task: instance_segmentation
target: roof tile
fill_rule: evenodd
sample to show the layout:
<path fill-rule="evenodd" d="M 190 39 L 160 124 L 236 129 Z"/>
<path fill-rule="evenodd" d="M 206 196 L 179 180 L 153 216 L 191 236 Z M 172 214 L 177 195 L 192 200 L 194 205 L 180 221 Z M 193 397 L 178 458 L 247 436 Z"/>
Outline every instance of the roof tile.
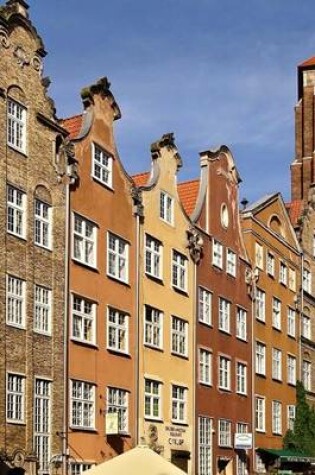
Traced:
<path fill-rule="evenodd" d="M 301 200 L 295 200 L 289 203 L 286 203 L 286 208 L 289 214 L 290 219 L 293 225 L 296 225 L 298 220 L 302 213 L 303 207 L 303 201 Z"/>
<path fill-rule="evenodd" d="M 81 114 L 77 115 L 64 119 L 61 120 L 61 124 L 69 133 L 69 139 L 73 139 L 77 137 L 81 129 L 83 119 L 83 115 Z"/>
<path fill-rule="evenodd" d="M 186 181 L 178 184 L 178 193 L 184 209 L 188 216 L 190 216 L 194 210 L 196 204 L 199 188 L 199 179 L 192 180 Z"/>
<path fill-rule="evenodd" d="M 299 67 L 315 66 L 315 56 L 314 56 L 312 57 L 311 57 L 300 64 L 299 63 Z"/>

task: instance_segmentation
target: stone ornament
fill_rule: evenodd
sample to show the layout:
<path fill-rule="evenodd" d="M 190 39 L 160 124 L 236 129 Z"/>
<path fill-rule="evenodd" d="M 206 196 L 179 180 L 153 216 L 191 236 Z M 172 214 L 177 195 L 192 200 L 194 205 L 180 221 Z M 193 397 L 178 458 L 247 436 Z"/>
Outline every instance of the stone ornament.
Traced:
<path fill-rule="evenodd" d="M 188 242 L 187 248 L 189 249 L 190 255 L 194 263 L 198 264 L 200 261 L 202 256 L 203 246 L 203 239 L 201 235 L 199 234 L 195 228 L 191 227 L 187 232 L 187 236 Z"/>
<path fill-rule="evenodd" d="M 22 68 L 25 66 L 28 66 L 30 63 L 30 61 L 28 57 L 27 56 L 26 52 L 22 46 L 19 45 L 14 48 L 13 55 L 16 59 L 17 60 L 17 64 Z"/>
<path fill-rule="evenodd" d="M 2 46 L 4 49 L 8 49 L 10 45 L 8 38 L 7 32 L 4 28 L 0 27 L 0 50 Z"/>

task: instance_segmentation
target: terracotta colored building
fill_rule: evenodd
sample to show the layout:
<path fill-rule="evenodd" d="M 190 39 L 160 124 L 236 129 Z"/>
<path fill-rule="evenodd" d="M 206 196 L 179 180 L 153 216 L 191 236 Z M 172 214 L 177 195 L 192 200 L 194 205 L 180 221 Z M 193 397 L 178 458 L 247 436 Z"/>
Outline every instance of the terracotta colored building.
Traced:
<path fill-rule="evenodd" d="M 68 331 L 69 345 L 68 354 L 69 362 L 68 409 L 69 430 L 66 443 L 69 448 L 71 473 L 76 475 L 92 464 L 104 461 L 134 446 L 137 423 L 135 408 L 136 368 L 135 364 L 136 344 L 136 249 L 135 245 L 136 227 L 131 190 L 132 182 L 122 167 L 114 142 L 113 123 L 120 118 L 120 110 L 110 90 L 108 80 L 104 77 L 95 84 L 83 89 L 81 94 L 84 108 L 83 114 L 63 121 L 63 126 L 69 130 L 74 146 L 78 167 L 79 183 L 71 189 L 70 204 L 70 229 L 69 310 Z"/>
<path fill-rule="evenodd" d="M 301 263 L 300 248 L 280 194 L 276 193 L 265 197 L 246 208 L 242 213 L 242 226 L 247 252 L 252 262 L 255 278 L 253 328 L 254 351 L 253 358 L 253 367 L 255 372 L 254 389 L 254 412 L 256 460 L 255 471 L 259 473 L 266 470 L 265 461 L 258 449 L 281 449 L 283 438 L 288 428 L 293 428 L 295 413 L 296 391 L 296 381 L 299 375 L 299 316 L 297 310 L 296 293 L 300 283 L 300 267 Z"/>
<path fill-rule="evenodd" d="M 190 223 L 183 209 L 178 195 L 176 178 L 181 162 L 172 134 L 167 134 L 151 146 L 152 158 L 152 173 L 134 176 L 142 202 L 144 217 L 140 225 L 139 246 L 139 395 L 138 403 L 139 423 L 139 437 L 167 459 L 189 473 L 194 473 L 194 387 L 195 295 L 195 265 L 191 258 L 187 233 Z"/>
<path fill-rule="evenodd" d="M 301 379 L 306 390 L 308 399 L 314 406 L 315 402 L 315 348 L 314 344 L 315 326 L 315 289 L 314 285 L 315 259 L 315 191 L 314 185 L 315 179 L 315 155 L 314 151 L 315 145 L 314 117 L 315 111 L 314 95 L 315 77 L 315 56 L 298 66 L 298 100 L 295 110 L 295 137 L 296 141 L 295 158 L 291 166 L 291 201 L 288 205 L 290 216 L 301 247 L 303 251 L 302 274 L 302 287 L 297 297 L 298 307 L 301 317 L 301 343 L 302 347 L 301 362 Z"/>

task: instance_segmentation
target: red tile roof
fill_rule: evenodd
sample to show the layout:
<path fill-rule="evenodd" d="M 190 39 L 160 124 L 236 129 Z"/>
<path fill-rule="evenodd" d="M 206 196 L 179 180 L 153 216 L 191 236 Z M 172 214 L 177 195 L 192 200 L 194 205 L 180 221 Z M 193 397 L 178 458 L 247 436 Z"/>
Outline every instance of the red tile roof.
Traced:
<path fill-rule="evenodd" d="M 178 184 L 178 193 L 184 209 L 189 217 L 194 210 L 198 194 L 199 188 L 199 179 L 192 180 L 186 181 Z"/>
<path fill-rule="evenodd" d="M 300 67 L 315 66 L 315 56 L 311 57 L 305 61 L 303 63 L 299 64 L 299 68 Z"/>
<path fill-rule="evenodd" d="M 140 173 L 132 176 L 132 177 L 137 187 L 146 185 L 149 177 L 149 172 L 143 172 L 145 173 Z"/>
<path fill-rule="evenodd" d="M 286 208 L 289 214 L 290 219 L 294 227 L 295 224 L 296 225 L 298 220 L 301 215 L 303 207 L 303 201 L 301 200 L 295 200 L 289 203 L 286 203 Z"/>
<path fill-rule="evenodd" d="M 69 136 L 70 139 L 73 139 L 77 137 L 81 129 L 83 119 L 83 115 L 81 114 L 77 115 L 64 119 L 61 120 L 61 125 L 68 131 L 70 135 Z"/>

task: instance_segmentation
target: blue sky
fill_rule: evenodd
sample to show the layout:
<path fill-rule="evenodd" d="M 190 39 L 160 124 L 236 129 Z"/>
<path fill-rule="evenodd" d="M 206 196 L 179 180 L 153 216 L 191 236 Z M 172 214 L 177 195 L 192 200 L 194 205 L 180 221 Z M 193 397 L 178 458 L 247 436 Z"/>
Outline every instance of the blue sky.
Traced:
<path fill-rule="evenodd" d="M 122 119 L 116 122 L 116 140 L 121 158 L 128 172 L 133 174 L 150 168 L 150 144 L 166 132 L 174 132 L 178 148 L 184 163 L 178 179 L 182 180 L 199 177 L 199 152 L 223 144 L 230 146 L 243 181 L 240 195 L 252 201 L 267 193 L 281 191 L 287 200 L 290 196 L 289 166 L 294 156 L 294 107 L 296 100 L 296 65 L 315 54 L 314 0 L 89 0 L 28 0 L 31 18 L 43 38 L 48 55 L 45 61 L 45 75 L 51 76 L 50 94 L 56 102 L 58 117 L 65 117 L 81 112 L 80 89 L 103 76 L 108 76 L 116 99 L 122 111 Z"/>

